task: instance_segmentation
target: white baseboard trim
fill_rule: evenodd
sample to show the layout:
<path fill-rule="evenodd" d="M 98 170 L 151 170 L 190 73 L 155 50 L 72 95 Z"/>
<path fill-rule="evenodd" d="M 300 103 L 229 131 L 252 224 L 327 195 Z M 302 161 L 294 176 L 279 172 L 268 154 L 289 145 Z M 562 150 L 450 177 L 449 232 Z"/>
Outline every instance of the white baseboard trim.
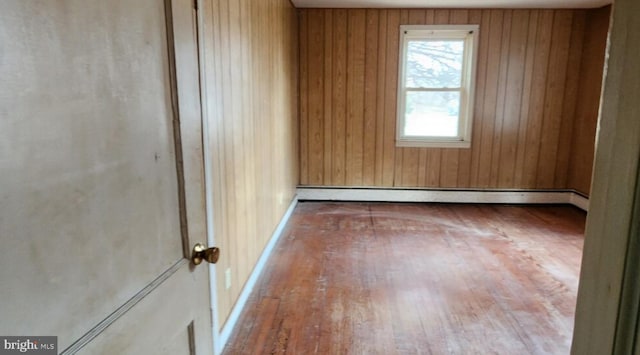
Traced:
<path fill-rule="evenodd" d="M 246 282 L 225 324 L 216 339 L 218 341 L 214 345 L 214 353 L 217 355 L 221 354 L 238 320 L 241 313 L 244 308 L 249 297 L 254 288 L 259 277 L 262 272 L 267 261 L 272 252 L 275 245 L 281 236 L 287 223 L 289 220 L 298 202 L 298 197 L 295 195 L 292 201 L 264 249 L 253 270 L 249 278 Z"/>
<path fill-rule="evenodd" d="M 588 211 L 589 207 L 589 199 L 580 194 L 576 192 L 574 192 L 570 197 L 570 201 L 569 203 L 585 211 Z"/>
<path fill-rule="evenodd" d="M 586 211 L 588 210 L 588 199 L 572 190 L 543 191 L 527 190 L 482 190 L 460 189 L 443 190 L 429 189 L 392 189 L 370 188 L 333 188 L 311 187 L 297 187 L 298 200 L 350 201 L 383 202 L 425 202 L 448 203 L 493 203 L 516 204 L 571 204 Z"/>

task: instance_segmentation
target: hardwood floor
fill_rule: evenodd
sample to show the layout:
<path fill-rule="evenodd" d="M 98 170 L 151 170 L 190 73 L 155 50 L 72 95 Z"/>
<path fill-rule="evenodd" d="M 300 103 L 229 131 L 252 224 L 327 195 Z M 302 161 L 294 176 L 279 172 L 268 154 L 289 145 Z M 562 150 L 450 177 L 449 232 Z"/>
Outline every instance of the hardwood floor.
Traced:
<path fill-rule="evenodd" d="M 278 243 L 225 349 L 226 354 L 569 354 L 584 233 L 585 212 L 569 206 L 529 206 L 305 202 L 299 204 L 284 234 Z"/>

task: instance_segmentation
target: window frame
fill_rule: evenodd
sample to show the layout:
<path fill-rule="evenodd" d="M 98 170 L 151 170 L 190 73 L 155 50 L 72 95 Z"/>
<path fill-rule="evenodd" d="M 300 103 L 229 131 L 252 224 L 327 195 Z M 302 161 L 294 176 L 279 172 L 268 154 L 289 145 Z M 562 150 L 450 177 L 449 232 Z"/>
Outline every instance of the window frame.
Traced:
<path fill-rule="evenodd" d="M 450 148 L 470 148 L 471 142 L 473 115 L 475 82 L 477 62 L 479 25 L 475 24 L 468 25 L 400 25 L 400 46 L 399 71 L 397 96 L 396 147 L 427 147 Z M 436 39 L 464 40 L 463 64 L 461 76 L 459 117 L 458 121 L 459 135 L 454 137 L 422 136 L 408 136 L 404 134 L 406 98 L 409 91 L 406 86 L 406 75 L 408 42 L 417 39 L 427 40 Z"/>

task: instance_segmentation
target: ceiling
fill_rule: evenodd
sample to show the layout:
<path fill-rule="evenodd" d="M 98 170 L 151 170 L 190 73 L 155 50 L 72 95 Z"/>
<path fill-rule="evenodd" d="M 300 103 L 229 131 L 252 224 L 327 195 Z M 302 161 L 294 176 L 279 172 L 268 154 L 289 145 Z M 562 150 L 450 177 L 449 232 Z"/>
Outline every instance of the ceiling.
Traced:
<path fill-rule="evenodd" d="M 301 8 L 597 8 L 612 3 L 612 0 L 291 0 L 294 6 Z"/>

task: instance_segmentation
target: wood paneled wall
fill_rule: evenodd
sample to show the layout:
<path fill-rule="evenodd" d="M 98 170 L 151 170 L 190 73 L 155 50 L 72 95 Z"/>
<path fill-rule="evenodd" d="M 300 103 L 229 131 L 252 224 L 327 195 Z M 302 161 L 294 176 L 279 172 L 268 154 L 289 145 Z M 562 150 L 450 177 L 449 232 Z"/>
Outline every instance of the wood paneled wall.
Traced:
<path fill-rule="evenodd" d="M 577 150 L 590 138 L 573 140 L 574 118 L 579 95 L 599 90 L 599 84 L 593 81 L 580 81 L 583 41 L 590 17 L 587 10 L 485 10 L 361 9 L 300 9 L 300 184 L 331 186 L 501 188 L 568 188 L 572 143 Z M 471 149 L 397 148 L 395 137 L 399 34 L 400 24 L 480 24 L 478 63 L 472 142 Z M 597 115 L 597 106 L 582 107 L 586 116 Z M 595 50 L 590 55 L 605 56 Z"/>
<path fill-rule="evenodd" d="M 220 325 L 223 325 L 265 246 L 293 198 L 297 181 L 297 40 L 297 18 L 295 10 L 288 0 L 206 0 L 204 4 L 204 57 L 207 75 L 205 79 L 210 160 L 212 173 L 210 184 L 213 201 L 215 241 L 222 251 L 217 267 L 218 310 Z M 225 288 L 225 272 L 231 270 L 231 288 Z"/>
<path fill-rule="evenodd" d="M 595 139 L 602 84 L 606 45 L 611 7 L 609 6 L 599 9 L 587 11 L 587 24 L 585 31 L 579 83 L 578 88 L 578 95 L 573 132 L 572 151 L 569 172 L 569 187 L 588 195 L 590 190 L 595 149 Z"/>

